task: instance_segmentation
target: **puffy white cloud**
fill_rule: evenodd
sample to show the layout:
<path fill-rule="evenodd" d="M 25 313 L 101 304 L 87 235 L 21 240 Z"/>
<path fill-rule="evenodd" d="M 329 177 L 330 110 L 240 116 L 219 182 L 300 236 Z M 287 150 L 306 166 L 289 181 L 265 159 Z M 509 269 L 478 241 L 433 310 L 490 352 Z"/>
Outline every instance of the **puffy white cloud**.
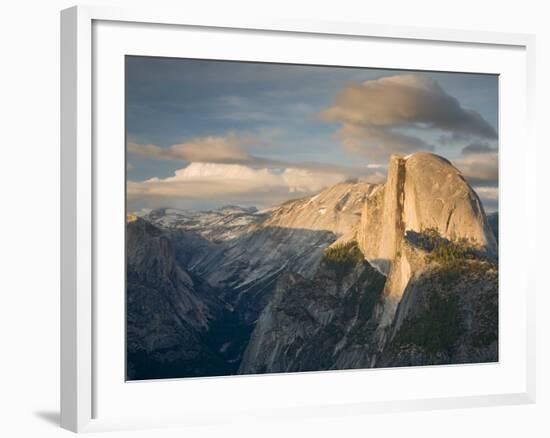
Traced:
<path fill-rule="evenodd" d="M 346 179 L 347 175 L 343 173 L 331 173 L 300 168 L 286 168 L 282 169 L 266 168 L 253 168 L 248 166 L 236 164 L 204 163 L 192 163 L 186 167 L 176 171 L 174 176 L 162 179 L 154 178 L 141 182 L 128 182 L 127 187 L 129 200 L 153 201 L 160 204 L 166 202 L 166 198 L 216 202 L 250 204 L 261 206 L 269 206 L 293 197 L 303 196 L 320 191 L 325 187 L 333 185 Z"/>
<path fill-rule="evenodd" d="M 209 165 L 214 164 L 231 164 L 240 165 L 238 172 L 242 171 L 247 180 L 253 180 L 251 173 L 271 172 L 270 175 L 277 173 L 276 169 L 286 169 L 285 176 L 288 181 L 296 181 L 299 175 L 301 180 L 312 181 L 312 175 L 317 180 L 322 180 L 322 175 L 327 175 L 327 181 L 331 181 L 331 175 L 337 175 L 341 179 L 371 177 L 370 180 L 376 181 L 380 179 L 374 170 L 379 167 L 349 166 L 317 162 L 305 162 L 295 163 L 256 156 L 249 153 L 249 150 L 271 147 L 266 143 L 251 136 L 231 134 L 221 137 L 213 136 L 192 138 L 187 142 L 166 147 L 151 144 L 141 145 L 130 141 L 127 146 L 129 153 L 159 160 L 174 160 L 198 164 L 202 166 L 189 166 L 175 173 L 177 178 L 190 177 L 192 172 L 200 168 L 206 169 L 210 172 L 214 172 L 214 168 Z M 227 173 L 231 167 L 218 167 Z M 276 135 L 277 133 L 272 130 L 266 134 Z M 164 181 L 176 182 L 172 178 Z M 270 179 L 266 175 L 262 175 L 266 180 Z M 307 191 L 312 190 L 309 183 Z M 295 185 L 303 187 L 302 183 Z"/>
<path fill-rule="evenodd" d="M 454 137 L 461 138 L 473 137 L 487 139 L 495 139 L 497 135 L 494 129 L 478 112 L 462 106 L 457 99 L 445 92 L 436 81 L 425 76 L 409 74 L 380 78 L 346 86 L 338 95 L 334 104 L 319 115 L 324 121 L 342 124 L 338 136 L 347 150 L 374 160 L 386 159 L 392 153 L 408 153 L 418 150 L 432 150 L 432 146 L 420 138 L 410 134 L 411 131 L 428 129 L 442 131 Z"/>

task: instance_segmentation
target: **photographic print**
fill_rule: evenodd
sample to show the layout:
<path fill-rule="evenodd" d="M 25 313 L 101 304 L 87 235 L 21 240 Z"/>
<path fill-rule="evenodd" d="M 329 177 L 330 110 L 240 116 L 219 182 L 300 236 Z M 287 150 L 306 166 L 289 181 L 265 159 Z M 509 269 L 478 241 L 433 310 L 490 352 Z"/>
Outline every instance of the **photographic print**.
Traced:
<path fill-rule="evenodd" d="M 126 379 L 135 380 L 498 362 L 498 75 L 152 57 L 127 56 L 125 63 L 126 104 Z"/>

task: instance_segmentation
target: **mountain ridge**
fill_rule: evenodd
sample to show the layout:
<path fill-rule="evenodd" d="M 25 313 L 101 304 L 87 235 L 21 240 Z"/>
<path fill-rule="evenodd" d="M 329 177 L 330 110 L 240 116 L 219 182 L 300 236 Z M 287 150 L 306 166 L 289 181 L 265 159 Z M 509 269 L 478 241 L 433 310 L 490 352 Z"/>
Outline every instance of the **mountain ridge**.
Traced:
<path fill-rule="evenodd" d="M 493 326 L 486 321 L 495 312 L 493 304 L 498 291 L 497 240 L 493 234 L 495 219 L 489 222 L 476 193 L 448 160 L 431 153 L 417 153 L 406 157 L 391 156 L 386 183 L 349 182 L 337 184 L 309 197 L 291 200 L 263 211 L 235 206 L 204 212 L 193 212 L 170 209 L 154 210 L 137 221 L 149 221 L 168 236 L 174 246 L 175 260 L 190 276 L 203 282 L 223 307 L 223 320 L 212 318 L 201 330 L 236 333 L 237 342 L 215 335 L 223 348 L 231 350 L 231 366 L 219 370 L 223 373 L 277 372 L 322 369 L 338 369 L 430 363 L 447 363 L 498 359 Z M 449 340 L 445 352 L 432 353 L 425 345 L 403 346 L 403 326 L 415 333 L 423 333 L 418 327 L 433 317 L 434 309 L 452 308 L 464 327 L 459 337 L 464 346 L 459 354 Z M 449 280 L 457 271 L 472 289 L 486 291 L 477 297 Z M 464 339 L 471 335 L 491 341 L 478 348 Z M 434 298 L 424 293 L 429 284 L 445 288 Z M 315 361 L 315 351 L 329 356 L 330 364 Z M 462 319 L 484 318 L 484 324 L 462 323 Z M 474 296 L 478 301 L 490 303 L 481 311 L 473 304 Z M 440 253 L 453 255 L 452 263 L 440 257 Z M 343 272 L 339 262 L 348 267 Z M 337 262 L 329 261 L 332 254 Z M 130 219 L 127 227 L 135 225 Z M 347 260 L 349 249 L 352 261 Z"/>

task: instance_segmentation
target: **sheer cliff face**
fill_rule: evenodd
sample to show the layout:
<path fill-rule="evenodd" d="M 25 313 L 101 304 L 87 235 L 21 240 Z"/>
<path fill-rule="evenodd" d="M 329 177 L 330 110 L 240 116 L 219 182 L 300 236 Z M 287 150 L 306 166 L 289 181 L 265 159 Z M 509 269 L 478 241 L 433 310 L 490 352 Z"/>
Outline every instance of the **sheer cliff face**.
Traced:
<path fill-rule="evenodd" d="M 465 238 L 492 253 L 496 253 L 496 242 L 478 197 L 457 169 L 449 162 L 443 158 L 429 153 L 416 153 L 407 158 L 392 155 L 389 162 L 387 182 L 378 188 L 364 205 L 358 235 L 358 242 L 367 259 L 379 267 L 381 271 L 387 274 L 392 262 L 399 254 L 402 243 L 402 238 L 407 230 L 420 232 L 426 229 L 437 229 L 442 236 L 452 240 Z"/>
<path fill-rule="evenodd" d="M 436 230 L 443 237 L 450 240 L 465 239 L 489 254 L 495 255 L 497 251 L 497 244 L 478 197 L 457 169 L 445 159 L 430 153 L 417 153 L 408 157 L 392 156 L 389 163 L 387 182 L 371 195 L 364 205 L 357 237 L 361 249 L 368 260 L 388 277 L 384 294 L 386 300 L 382 325 L 390 324 L 402 295 L 411 277 L 420 273 L 423 263 L 410 256 L 404 237 L 407 231 L 422 232 L 429 229 Z"/>

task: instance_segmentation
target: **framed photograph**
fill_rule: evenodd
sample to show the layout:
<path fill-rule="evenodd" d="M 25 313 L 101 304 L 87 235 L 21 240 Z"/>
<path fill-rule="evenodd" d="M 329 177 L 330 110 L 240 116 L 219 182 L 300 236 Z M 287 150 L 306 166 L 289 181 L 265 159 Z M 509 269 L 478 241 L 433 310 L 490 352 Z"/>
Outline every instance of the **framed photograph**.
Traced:
<path fill-rule="evenodd" d="M 214 423 L 250 418 L 273 419 L 534 402 L 534 272 L 524 254 L 532 253 L 535 239 L 535 145 L 532 137 L 534 36 L 381 26 L 369 24 L 246 19 L 233 22 L 211 16 L 76 6 L 61 12 L 62 134 L 62 220 L 61 425 L 75 432 Z"/>

